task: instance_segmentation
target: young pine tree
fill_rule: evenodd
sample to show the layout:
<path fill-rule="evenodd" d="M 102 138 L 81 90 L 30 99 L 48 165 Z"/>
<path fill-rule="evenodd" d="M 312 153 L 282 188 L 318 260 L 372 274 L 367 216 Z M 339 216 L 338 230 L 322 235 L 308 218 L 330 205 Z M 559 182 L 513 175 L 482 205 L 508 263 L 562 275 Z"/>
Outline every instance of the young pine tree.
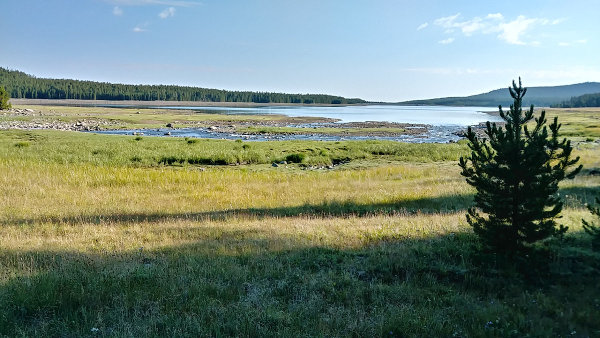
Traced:
<path fill-rule="evenodd" d="M 9 102 L 10 97 L 8 93 L 5 89 L 4 87 L 0 86 L 0 110 L 10 109 L 11 108 L 11 104 Z"/>
<path fill-rule="evenodd" d="M 573 178 L 581 169 L 581 165 L 567 173 L 567 169 L 578 163 L 579 157 L 571 159 L 572 148 L 569 140 L 558 138 L 559 125 L 556 116 L 549 126 L 550 135 L 546 126 L 545 110 L 535 119 L 533 105 L 526 111 L 522 111 L 522 101 L 527 89 L 522 87 L 520 77 L 518 86 L 513 82 L 509 91 L 514 101 L 507 113 L 499 106 L 499 114 L 506 123 L 504 127 L 498 126 L 494 123 L 487 122 L 486 127 L 487 140 L 482 140 L 469 128 L 467 134 L 471 155 L 460 159 L 459 164 L 468 184 L 476 188 L 474 207 L 468 210 L 467 220 L 485 245 L 496 251 L 507 253 L 520 250 L 537 241 L 566 232 L 567 228 L 563 226 L 558 227 L 554 220 L 560 213 L 563 205 L 557 193 L 559 182 L 566 178 Z M 534 121 L 528 128 L 527 123 Z"/>
<path fill-rule="evenodd" d="M 594 250 L 600 250 L 600 225 L 594 225 L 582 219 L 583 227 L 586 233 L 592 236 L 592 243 Z M 592 214 L 600 218 L 600 198 L 596 197 L 596 207 L 593 206 L 588 204 L 588 208 Z"/>

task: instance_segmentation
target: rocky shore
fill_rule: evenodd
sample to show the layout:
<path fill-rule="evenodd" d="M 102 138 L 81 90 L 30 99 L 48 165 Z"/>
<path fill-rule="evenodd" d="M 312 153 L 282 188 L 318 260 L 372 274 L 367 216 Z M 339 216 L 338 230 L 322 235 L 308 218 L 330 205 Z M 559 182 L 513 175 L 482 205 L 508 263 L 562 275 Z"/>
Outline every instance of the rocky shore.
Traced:
<path fill-rule="evenodd" d="M 94 117 L 75 116 L 56 110 L 37 110 L 28 108 L 22 109 L 15 108 L 8 110 L 0 111 L 0 130 L 14 129 L 21 130 L 49 130 L 116 133 L 123 134 L 159 136 L 182 136 L 220 138 L 235 138 L 265 140 L 296 139 L 311 139 L 315 140 L 324 139 L 390 139 L 406 141 L 410 140 L 431 139 L 435 142 L 454 142 L 466 136 L 466 128 L 452 129 L 447 129 L 421 124 L 370 121 L 341 123 L 332 118 L 296 117 L 279 118 L 272 120 L 242 121 L 233 119 L 229 120 L 180 121 L 176 119 L 157 128 L 122 130 L 128 126 L 117 120 L 111 120 Z M 480 137 L 484 137 L 485 124 L 472 127 Z"/>
<path fill-rule="evenodd" d="M 44 116 L 41 112 L 30 109 L 13 109 L 0 111 L 0 130 L 12 129 L 21 130 L 30 130 L 45 129 L 67 131 L 98 131 L 106 129 L 111 126 L 119 125 L 117 122 L 99 119 L 83 119 L 72 122 L 61 121 L 55 117 Z"/>

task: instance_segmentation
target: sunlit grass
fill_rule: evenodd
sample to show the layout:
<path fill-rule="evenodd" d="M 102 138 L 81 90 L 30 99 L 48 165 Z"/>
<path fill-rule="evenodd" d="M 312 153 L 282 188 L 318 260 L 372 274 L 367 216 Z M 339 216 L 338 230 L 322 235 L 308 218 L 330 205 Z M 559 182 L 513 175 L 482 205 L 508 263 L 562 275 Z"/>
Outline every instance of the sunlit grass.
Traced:
<path fill-rule="evenodd" d="M 569 137 L 575 137 L 576 139 L 583 140 L 590 138 L 595 139 L 600 137 L 600 108 L 572 108 L 568 109 L 562 108 L 555 108 L 546 110 L 549 120 L 557 116 L 562 125 L 561 130 L 561 135 Z"/>
<path fill-rule="evenodd" d="M 473 190 L 463 181 L 456 160 L 468 150 L 464 144 L 405 144 L 389 142 L 246 142 L 142 137 L 139 141 L 132 137 L 45 131 L 1 131 L 0 142 L 0 334 L 12 336 L 338 336 L 595 336 L 600 334 L 600 296 L 597 285 L 600 268 L 600 254 L 591 250 L 591 242 L 581 231 L 580 219 L 590 217 L 585 207 L 599 191 L 600 144 L 583 140 L 574 146 L 585 167 L 581 175 L 560 185 L 566 208 L 559 222 L 570 227 L 564 242 L 553 239 L 542 245 L 545 264 L 520 269 L 477 254 L 477 242 L 464 217 L 466 209 L 471 205 Z M 193 164 L 188 159 L 229 157 L 232 165 Z M 272 167 L 271 161 L 280 161 L 290 154 L 304 154 L 303 162 Z M 334 169 L 305 169 L 339 160 Z M 251 150 L 262 159 L 255 163 L 244 160 Z M 168 165 L 159 160 L 168 156 L 185 160 Z"/>

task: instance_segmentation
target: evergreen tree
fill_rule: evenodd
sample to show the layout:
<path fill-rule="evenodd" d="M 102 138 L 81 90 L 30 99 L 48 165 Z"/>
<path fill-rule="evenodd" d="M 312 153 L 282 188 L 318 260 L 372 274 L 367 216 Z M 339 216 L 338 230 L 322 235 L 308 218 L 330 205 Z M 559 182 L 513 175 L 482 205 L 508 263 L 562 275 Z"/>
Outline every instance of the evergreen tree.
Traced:
<path fill-rule="evenodd" d="M 535 119 L 533 104 L 528 111 L 522 111 L 522 99 L 526 92 L 519 77 L 519 86 L 513 81 L 509 91 L 514 101 L 507 113 L 499 106 L 499 114 L 506 123 L 503 127 L 487 121 L 485 133 L 488 139 L 479 139 L 470 127 L 467 133 L 471 155 L 465 158 L 461 158 L 459 164 L 468 184 L 476 188 L 474 207 L 468 210 L 467 219 L 469 223 L 485 245 L 497 251 L 506 253 L 525 249 L 528 245 L 547 238 L 552 235 L 562 235 L 568 229 L 561 224 L 558 228 L 554 220 L 562 210 L 563 204 L 558 195 L 558 183 L 565 178 L 573 178 L 581 169 L 581 165 L 567 173 L 568 168 L 574 166 L 580 158 L 571 159 L 572 148 L 569 140 L 563 139 L 559 141 L 558 136 L 560 125 L 555 116 L 553 123 L 549 125 L 550 135 L 546 126 L 545 110 Z"/>
<path fill-rule="evenodd" d="M 584 231 L 593 237 L 593 248 L 596 250 L 600 250 L 600 225 L 594 225 L 582 219 Z M 600 198 L 596 197 L 596 202 L 597 206 L 588 205 L 588 208 L 593 215 L 600 217 Z"/>
<path fill-rule="evenodd" d="M 8 93 L 5 89 L 4 87 L 0 86 L 0 110 L 10 109 L 11 108 L 11 104 L 9 102 L 10 97 Z"/>

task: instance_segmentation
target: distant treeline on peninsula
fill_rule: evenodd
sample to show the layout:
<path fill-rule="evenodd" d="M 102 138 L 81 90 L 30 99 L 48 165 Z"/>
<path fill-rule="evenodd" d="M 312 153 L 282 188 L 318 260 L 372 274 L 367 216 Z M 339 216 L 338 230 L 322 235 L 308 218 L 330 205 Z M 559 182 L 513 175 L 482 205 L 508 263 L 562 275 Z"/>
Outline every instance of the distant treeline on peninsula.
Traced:
<path fill-rule="evenodd" d="M 39 78 L 19 71 L 11 70 L 0 67 L 0 86 L 4 86 L 12 98 L 43 99 L 113 100 L 166 101 L 238 102 L 313 104 L 345 104 L 366 103 L 361 99 L 319 94 L 294 94 L 242 91 L 235 91 L 171 85 L 134 85 L 64 79 L 51 79 Z"/>
<path fill-rule="evenodd" d="M 593 94 L 587 94 L 575 97 L 572 97 L 569 101 L 564 101 L 559 104 L 553 105 L 553 107 L 562 108 L 568 108 L 591 107 L 600 107 L 600 93 Z"/>

